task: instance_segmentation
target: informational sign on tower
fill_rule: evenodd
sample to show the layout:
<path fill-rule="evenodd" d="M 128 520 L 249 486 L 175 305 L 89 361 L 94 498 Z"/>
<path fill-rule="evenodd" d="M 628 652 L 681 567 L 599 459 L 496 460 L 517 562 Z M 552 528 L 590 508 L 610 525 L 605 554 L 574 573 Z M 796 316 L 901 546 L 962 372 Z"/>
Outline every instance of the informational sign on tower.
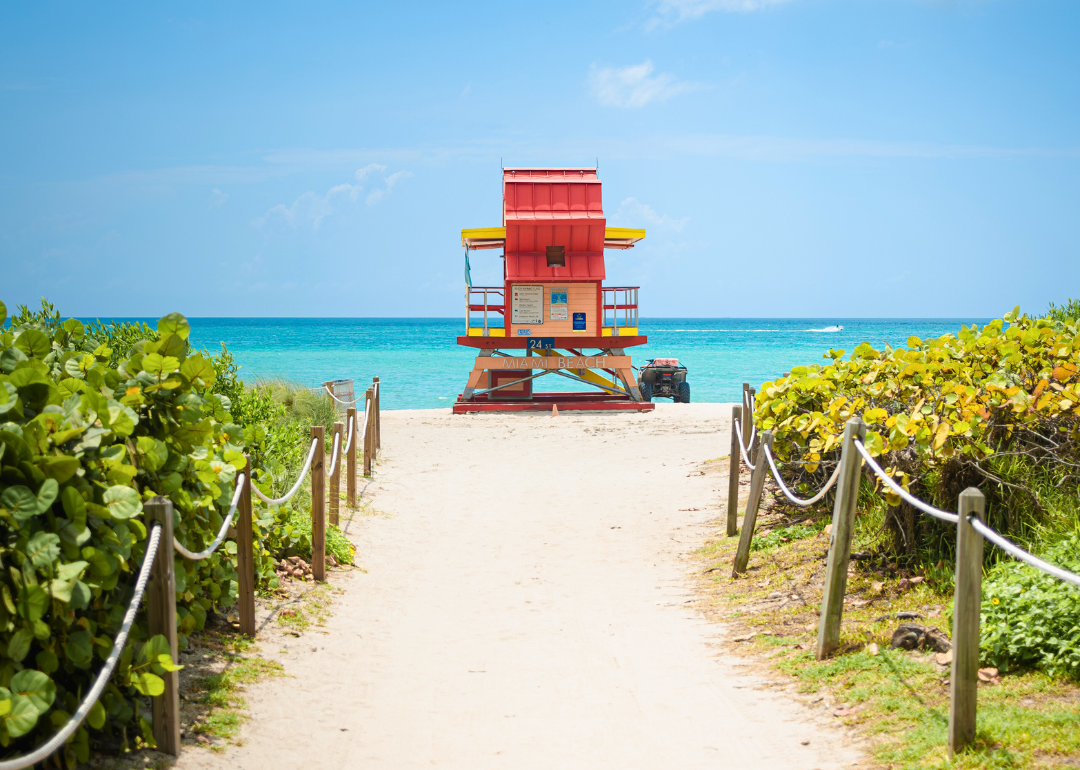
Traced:
<path fill-rule="evenodd" d="M 544 321 L 543 315 L 544 303 L 544 287 L 540 285 L 520 285 L 516 284 L 512 286 L 511 307 L 511 324 L 543 325 Z"/>
<path fill-rule="evenodd" d="M 552 287 L 550 291 L 550 299 L 549 312 L 550 320 L 555 321 L 563 321 L 568 320 L 568 291 L 566 287 Z"/>

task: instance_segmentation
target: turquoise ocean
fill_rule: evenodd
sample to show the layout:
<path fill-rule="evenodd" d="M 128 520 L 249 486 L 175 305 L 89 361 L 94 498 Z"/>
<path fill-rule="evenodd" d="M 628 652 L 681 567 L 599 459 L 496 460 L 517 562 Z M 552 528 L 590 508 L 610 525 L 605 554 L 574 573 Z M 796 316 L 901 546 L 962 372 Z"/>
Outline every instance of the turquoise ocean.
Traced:
<path fill-rule="evenodd" d="M 192 340 L 196 347 L 214 349 L 224 342 L 241 367 L 240 374 L 247 382 L 279 377 L 314 387 L 327 380 L 352 378 L 358 392 L 377 374 L 383 382 L 383 408 L 393 409 L 448 408 L 464 387 L 476 350 L 458 346 L 455 339 L 464 332 L 462 318 L 192 318 Z M 630 349 L 635 366 L 653 357 L 676 357 L 688 367 L 692 402 L 736 402 L 744 381 L 757 386 L 796 366 L 824 362 L 822 356 L 830 347 L 850 351 L 863 340 L 879 348 L 886 342 L 894 346 L 904 346 L 909 337 L 929 338 L 957 332 L 962 324 L 985 323 L 990 319 L 688 319 L 641 319 L 640 331 L 648 337 L 648 344 Z M 535 382 L 537 391 L 576 389 L 570 380 L 549 376 Z M 843 331 L 822 331 L 840 325 Z"/>

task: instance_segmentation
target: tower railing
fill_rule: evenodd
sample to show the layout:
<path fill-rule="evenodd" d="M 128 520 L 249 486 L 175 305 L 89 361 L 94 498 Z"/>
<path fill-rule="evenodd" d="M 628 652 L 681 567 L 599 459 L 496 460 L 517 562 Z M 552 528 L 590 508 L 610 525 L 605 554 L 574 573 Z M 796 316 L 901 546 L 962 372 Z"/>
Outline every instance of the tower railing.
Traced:
<path fill-rule="evenodd" d="M 602 287 L 603 324 L 604 330 L 611 329 L 611 336 L 624 336 L 623 333 L 636 335 L 638 326 L 638 299 L 639 287 Z M 612 313 L 611 318 L 607 317 L 609 309 Z"/>
<path fill-rule="evenodd" d="M 490 336 L 489 332 L 491 328 L 504 329 L 505 323 L 493 328 L 489 322 L 489 315 L 495 313 L 505 317 L 505 290 L 503 286 L 493 287 L 467 286 L 466 291 L 466 335 L 473 335 L 473 329 L 482 330 L 482 336 Z M 472 315 L 475 312 L 483 312 L 483 322 L 481 327 L 473 327 Z"/>

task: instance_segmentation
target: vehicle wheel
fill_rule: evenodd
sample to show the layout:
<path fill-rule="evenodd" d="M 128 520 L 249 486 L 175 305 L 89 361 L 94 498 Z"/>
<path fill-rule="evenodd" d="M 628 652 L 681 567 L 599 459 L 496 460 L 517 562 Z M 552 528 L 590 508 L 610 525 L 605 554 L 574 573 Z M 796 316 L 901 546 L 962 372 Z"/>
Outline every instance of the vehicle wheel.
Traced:
<path fill-rule="evenodd" d="M 643 402 L 651 402 L 652 398 L 652 385 L 646 382 L 639 383 L 639 388 Z"/>
<path fill-rule="evenodd" d="M 676 401 L 689 404 L 690 402 L 690 387 L 688 382 L 681 382 L 678 386 L 678 396 Z"/>

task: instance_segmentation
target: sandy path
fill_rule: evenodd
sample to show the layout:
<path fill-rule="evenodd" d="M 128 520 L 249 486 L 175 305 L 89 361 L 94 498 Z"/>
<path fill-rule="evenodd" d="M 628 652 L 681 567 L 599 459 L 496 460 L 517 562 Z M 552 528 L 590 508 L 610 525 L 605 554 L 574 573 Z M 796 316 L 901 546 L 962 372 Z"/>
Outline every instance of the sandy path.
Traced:
<path fill-rule="evenodd" d="M 204 750 L 187 751 L 179 767 L 296 768 L 312 765 L 355 768 L 703 768 L 837 768 L 859 759 L 837 733 L 810 723 L 803 709 L 778 694 L 761 691 L 709 642 L 724 628 L 707 624 L 689 608 L 688 565 L 679 560 L 703 540 L 702 524 L 717 517 L 723 482 L 718 476 L 687 475 L 699 461 L 728 454 L 728 406 L 662 404 L 654 413 L 638 415 L 450 415 L 447 410 L 387 412 L 383 418 L 384 458 L 369 494 L 386 517 L 366 517 L 350 526 L 365 572 L 344 579 L 327 635 L 307 634 L 281 653 L 264 643 L 266 653 L 283 661 L 294 678 L 265 682 L 248 693 L 253 718 L 244 730 L 245 745 L 214 757 Z"/>

